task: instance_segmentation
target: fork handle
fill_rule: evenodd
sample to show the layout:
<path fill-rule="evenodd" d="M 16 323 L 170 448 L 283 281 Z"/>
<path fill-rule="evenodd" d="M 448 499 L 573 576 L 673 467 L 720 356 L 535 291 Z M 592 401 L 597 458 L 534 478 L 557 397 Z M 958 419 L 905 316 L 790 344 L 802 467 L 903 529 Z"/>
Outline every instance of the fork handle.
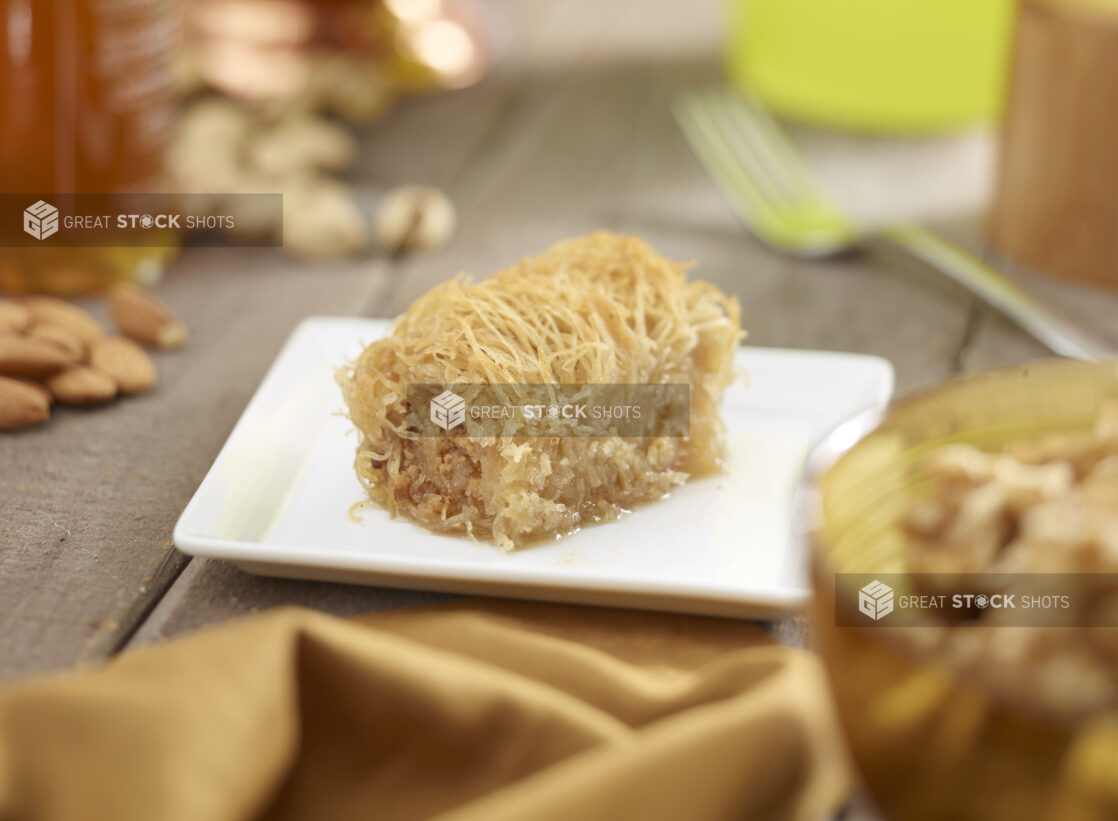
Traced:
<path fill-rule="evenodd" d="M 1012 320 L 1055 353 L 1071 358 L 1092 361 L 1114 357 L 1116 351 L 1053 314 L 1002 275 L 970 254 L 933 233 L 913 224 L 899 223 L 884 228 L 878 235 L 880 239 L 907 251 L 915 257 L 942 272 Z"/>

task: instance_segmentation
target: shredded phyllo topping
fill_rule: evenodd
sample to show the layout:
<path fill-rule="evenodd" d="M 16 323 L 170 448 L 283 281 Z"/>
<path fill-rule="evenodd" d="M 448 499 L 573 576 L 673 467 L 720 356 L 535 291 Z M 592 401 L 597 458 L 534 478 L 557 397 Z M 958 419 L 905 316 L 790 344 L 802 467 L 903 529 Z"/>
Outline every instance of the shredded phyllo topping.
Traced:
<path fill-rule="evenodd" d="M 624 508 L 660 497 L 691 476 L 719 470 L 724 454 L 724 429 L 718 412 L 723 392 L 733 379 L 732 354 L 741 337 L 739 305 L 710 284 L 686 280 L 687 266 L 660 256 L 638 237 L 598 233 L 566 241 L 475 284 L 461 277 L 425 293 L 397 320 L 389 337 L 370 345 L 339 377 L 351 419 L 363 435 L 356 462 L 357 473 L 372 500 L 429 528 L 491 539 L 504 549 L 569 531 L 586 522 L 613 518 Z M 508 384 L 511 404 L 517 403 L 518 386 L 538 384 L 691 384 L 690 437 L 686 440 L 571 437 L 509 439 L 418 437 L 407 428 L 409 384 Z"/>

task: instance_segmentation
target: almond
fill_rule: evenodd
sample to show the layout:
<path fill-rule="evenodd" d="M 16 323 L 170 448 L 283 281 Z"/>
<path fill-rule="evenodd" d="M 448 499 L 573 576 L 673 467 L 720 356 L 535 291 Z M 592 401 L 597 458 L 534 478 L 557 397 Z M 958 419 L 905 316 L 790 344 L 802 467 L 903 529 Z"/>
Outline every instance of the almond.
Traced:
<path fill-rule="evenodd" d="M 0 334 L 0 375 L 19 377 L 40 377 L 50 375 L 79 362 L 80 357 L 51 342 L 26 336 L 10 334 Z"/>
<path fill-rule="evenodd" d="M 165 303 L 138 286 L 131 284 L 122 284 L 113 288 L 108 297 L 109 309 L 114 322 L 121 333 L 130 338 L 147 346 L 165 349 L 179 347 L 187 341 L 189 333 L 186 327 Z"/>
<path fill-rule="evenodd" d="M 44 340 L 60 346 L 77 357 L 79 361 L 85 358 L 87 348 L 81 339 L 71 331 L 64 327 L 59 325 L 40 323 L 36 323 L 26 331 L 26 335 L 32 338 Z"/>
<path fill-rule="evenodd" d="M 102 404 L 114 398 L 117 393 L 117 384 L 113 378 L 100 371 L 89 367 L 79 365 L 67 369 L 48 379 L 46 385 L 50 392 L 61 402 L 72 405 L 85 406 Z"/>
<path fill-rule="evenodd" d="M 54 400 L 54 397 L 44 384 L 30 379 L 19 379 L 18 381 L 34 390 L 41 395 L 48 404 L 52 404 Z"/>
<path fill-rule="evenodd" d="M 108 337 L 97 342 L 91 347 L 89 360 L 91 367 L 113 378 L 122 394 L 131 394 L 146 391 L 157 382 L 157 373 L 153 362 L 146 352 L 137 344 L 131 340 L 123 337 Z"/>
<path fill-rule="evenodd" d="M 61 326 L 72 333 L 88 346 L 105 335 L 105 330 L 101 323 L 88 312 L 74 304 L 58 298 L 46 296 L 25 297 L 21 303 L 30 311 L 33 322 Z"/>
<path fill-rule="evenodd" d="M 49 401 L 38 391 L 29 385 L 18 380 L 0 377 L 0 430 L 15 430 L 32 426 L 48 420 L 50 414 Z"/>
<path fill-rule="evenodd" d="M 12 300 L 0 299 L 0 332 L 22 332 L 31 324 L 31 315 L 26 307 Z"/>

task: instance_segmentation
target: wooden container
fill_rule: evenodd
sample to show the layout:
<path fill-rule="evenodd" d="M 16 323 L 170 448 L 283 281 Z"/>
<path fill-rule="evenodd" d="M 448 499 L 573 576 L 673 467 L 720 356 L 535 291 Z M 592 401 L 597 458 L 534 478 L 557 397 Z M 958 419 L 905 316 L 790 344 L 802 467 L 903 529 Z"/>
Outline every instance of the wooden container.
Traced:
<path fill-rule="evenodd" d="M 1113 0 L 1022 0 L 1018 22 L 1008 100 L 988 232 L 992 244 L 1009 259 L 1054 276 L 1118 289 L 1118 3 Z"/>

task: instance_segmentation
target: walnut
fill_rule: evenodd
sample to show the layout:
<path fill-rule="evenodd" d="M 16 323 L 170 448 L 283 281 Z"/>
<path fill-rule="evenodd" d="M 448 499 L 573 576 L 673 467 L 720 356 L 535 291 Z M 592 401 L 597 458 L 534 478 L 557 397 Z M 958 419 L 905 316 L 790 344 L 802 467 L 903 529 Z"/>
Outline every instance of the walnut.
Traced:
<path fill-rule="evenodd" d="M 962 574 L 1004 574 L 1020 574 L 1015 590 L 1000 591 L 1027 596 L 1033 574 L 1118 574 L 1118 402 L 1104 407 L 1091 431 L 1063 432 L 1011 444 L 1000 454 L 989 454 L 971 446 L 955 444 L 941 448 L 924 465 L 932 481 L 932 497 L 915 502 L 904 514 L 901 523 L 911 542 L 906 564 L 912 573 L 935 574 L 914 579 L 917 588 Z M 1063 613 L 1065 625 L 1081 619 L 1102 627 L 1049 627 L 1038 629 L 1021 626 L 1014 611 L 989 609 L 978 614 L 985 629 L 953 627 L 944 613 L 944 635 L 932 645 L 923 640 L 912 645 L 934 650 L 955 667 L 987 678 L 1000 687 L 1017 689 L 1051 707 L 1074 712 L 1118 704 L 1118 592 L 1086 585 L 1077 595 L 1073 608 Z"/>

